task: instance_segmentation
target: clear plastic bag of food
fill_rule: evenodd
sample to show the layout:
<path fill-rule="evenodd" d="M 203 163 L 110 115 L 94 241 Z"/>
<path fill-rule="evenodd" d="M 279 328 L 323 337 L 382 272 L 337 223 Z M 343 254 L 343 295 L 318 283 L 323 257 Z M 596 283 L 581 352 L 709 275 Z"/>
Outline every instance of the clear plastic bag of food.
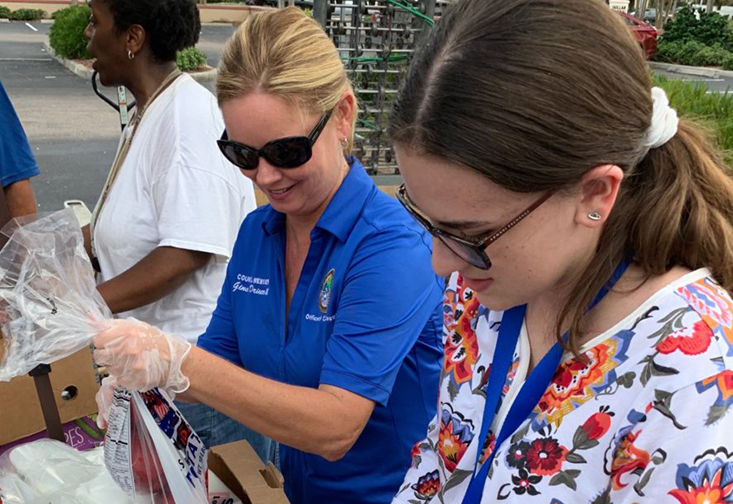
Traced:
<path fill-rule="evenodd" d="M 2 343 L 5 347 L 4 357 L 0 364 L 0 382 L 26 374 L 40 364 L 49 364 L 68 356 L 91 344 L 93 337 L 98 331 L 97 321 L 111 319 L 112 315 L 97 289 L 92 266 L 85 250 L 82 232 L 76 217 L 71 208 L 31 220 L 13 220 L 1 232 L 10 239 L 0 252 L 0 320 L 4 321 Z"/>
<path fill-rule="evenodd" d="M 0 365 L 0 382 L 26 374 L 40 364 L 51 364 L 88 346 L 112 315 L 96 288 L 93 270 L 84 246 L 83 235 L 73 211 L 69 209 L 32 220 L 12 222 L 1 231 L 10 238 L 0 252 L 0 314 L 4 321 L 3 330 L 4 358 Z M 207 502 L 205 484 L 207 453 L 203 444 L 165 393 L 156 389 L 143 393 L 117 389 L 113 407 L 117 412 L 115 421 L 109 420 L 105 446 L 105 464 L 111 477 L 134 503 L 157 504 L 203 504 Z M 42 499 L 42 504 L 79 504 L 101 483 L 104 487 L 104 466 L 92 464 L 69 447 L 33 443 L 10 450 L 6 465 L 12 469 L 0 470 L 0 474 L 15 474 Z M 81 496 L 67 492 L 67 484 L 76 489 L 87 487 L 87 495 Z M 83 467 L 85 463 L 90 467 L 80 472 L 67 471 L 66 467 Z M 68 465 L 52 464 L 59 457 L 67 457 Z"/>

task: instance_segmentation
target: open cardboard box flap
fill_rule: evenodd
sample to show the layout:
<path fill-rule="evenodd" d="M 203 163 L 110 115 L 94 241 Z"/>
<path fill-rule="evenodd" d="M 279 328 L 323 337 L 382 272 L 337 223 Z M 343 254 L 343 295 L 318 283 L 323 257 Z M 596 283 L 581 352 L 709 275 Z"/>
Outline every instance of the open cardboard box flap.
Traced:
<path fill-rule="evenodd" d="M 251 447 L 246 441 L 238 441 L 211 448 L 208 459 L 209 469 L 215 473 L 230 490 L 246 504 L 290 504 L 283 490 L 283 477 L 270 462 L 266 467 Z"/>
<path fill-rule="evenodd" d="M 52 371 L 49 376 L 62 424 L 97 412 L 95 397 L 98 388 L 93 367 L 91 351 L 85 348 L 73 355 L 51 365 Z M 26 375 L 14 379 L 9 382 L 0 382 L 0 446 L 37 433 L 46 429 L 40 403 L 33 380 L 30 376 Z M 0 334 L 0 361 L 2 361 L 4 350 L 4 343 Z"/>
<path fill-rule="evenodd" d="M 62 423 L 74 420 L 96 412 L 95 394 L 98 388 L 93 369 L 91 352 L 86 348 L 77 353 L 52 365 L 52 371 L 49 375 Z M 40 404 L 33 379 L 26 375 L 7 382 L 0 382 L 0 446 L 42 431 L 46 429 Z M 0 188 L 0 229 L 10 221 L 10 217 L 4 191 Z M 0 332 L 0 363 L 3 359 L 5 348 Z M 0 233 L 0 248 L 6 244 L 8 238 Z M 64 396 L 68 399 L 62 399 L 62 393 L 66 389 Z"/>

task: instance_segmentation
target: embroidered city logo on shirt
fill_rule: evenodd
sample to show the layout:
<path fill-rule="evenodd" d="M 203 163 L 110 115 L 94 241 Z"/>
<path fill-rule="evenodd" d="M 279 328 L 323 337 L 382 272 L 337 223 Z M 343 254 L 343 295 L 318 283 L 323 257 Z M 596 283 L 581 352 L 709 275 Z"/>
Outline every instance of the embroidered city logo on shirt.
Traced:
<path fill-rule="evenodd" d="M 319 308 L 322 313 L 327 313 L 328 306 L 330 301 L 331 294 L 333 281 L 335 270 L 332 268 L 327 274 L 324 279 L 321 285 L 319 296 Z"/>

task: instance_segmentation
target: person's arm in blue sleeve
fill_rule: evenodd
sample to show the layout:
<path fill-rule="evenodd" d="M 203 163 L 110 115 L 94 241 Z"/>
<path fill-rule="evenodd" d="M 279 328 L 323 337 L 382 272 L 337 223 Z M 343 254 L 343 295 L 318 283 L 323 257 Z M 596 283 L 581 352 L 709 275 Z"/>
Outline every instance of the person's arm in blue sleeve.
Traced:
<path fill-rule="evenodd" d="M 190 400 L 203 402 L 264 435 L 297 449 L 319 455 L 331 461 L 340 459 L 349 451 L 358 438 L 372 413 L 376 402 L 384 402 L 389 395 L 398 365 L 404 357 L 384 356 L 374 363 L 373 370 L 361 369 L 359 374 L 367 380 L 363 394 L 323 382 L 317 389 L 286 384 L 255 375 L 195 347 L 183 364 L 183 373 L 190 378 L 190 389 L 183 394 Z M 337 354 L 350 347 L 353 352 L 372 351 L 388 342 L 395 353 L 408 352 L 440 298 L 440 284 L 430 267 L 429 250 L 414 231 L 415 241 L 408 249 L 400 241 L 401 233 L 377 239 L 361 248 L 348 273 L 348 284 L 343 293 L 346 312 L 338 312 L 339 326 L 346 332 L 329 352 Z M 375 320 L 386 333 L 380 342 L 382 335 L 373 331 Z M 425 294 L 429 291 L 439 293 L 428 304 Z M 415 271 L 414 276 L 406 277 L 405 268 Z M 414 307 L 421 300 L 427 301 L 425 306 Z M 397 319 L 380 316 L 380 310 Z M 357 307 L 358 300 L 366 304 L 364 309 Z M 409 312 L 416 320 L 412 323 L 407 320 Z M 426 250 L 415 257 L 414 250 Z M 359 318 L 350 322 L 346 319 L 351 316 Z M 364 360 L 352 355 L 354 362 Z M 339 356 L 327 357 L 327 363 Z M 368 339 L 370 333 L 375 341 Z"/>
<path fill-rule="evenodd" d="M 9 212 L 11 218 L 36 213 L 37 208 L 35 195 L 31 185 L 30 178 L 40 173 L 30 147 L 27 137 L 8 95 L 0 81 L 0 178 Z"/>

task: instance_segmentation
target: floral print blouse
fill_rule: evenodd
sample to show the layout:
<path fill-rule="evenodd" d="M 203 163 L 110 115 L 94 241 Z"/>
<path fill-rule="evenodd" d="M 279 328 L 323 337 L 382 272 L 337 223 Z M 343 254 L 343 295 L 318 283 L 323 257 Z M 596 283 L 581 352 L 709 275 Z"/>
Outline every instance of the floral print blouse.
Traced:
<path fill-rule="evenodd" d="M 698 270 L 663 288 L 627 318 L 580 349 L 586 362 L 566 354 L 543 397 L 519 429 L 498 448 L 492 442 L 525 378 L 530 353 L 525 330 L 521 333 L 510 372 L 506 379 L 501 405 L 481 453 L 480 463 L 493 449 L 497 449 L 481 501 L 485 504 L 506 501 L 512 503 L 577 504 L 667 503 L 674 504 L 733 503 L 733 358 L 733 300 L 715 281 L 707 270 Z M 485 389 L 502 314 L 484 308 L 470 289 L 463 286 L 459 274 L 450 278 L 444 305 L 444 335 L 445 357 L 436 418 L 429 425 L 427 438 L 414 446 L 410 471 L 392 504 L 461 504 L 476 462 L 485 398 Z"/>

